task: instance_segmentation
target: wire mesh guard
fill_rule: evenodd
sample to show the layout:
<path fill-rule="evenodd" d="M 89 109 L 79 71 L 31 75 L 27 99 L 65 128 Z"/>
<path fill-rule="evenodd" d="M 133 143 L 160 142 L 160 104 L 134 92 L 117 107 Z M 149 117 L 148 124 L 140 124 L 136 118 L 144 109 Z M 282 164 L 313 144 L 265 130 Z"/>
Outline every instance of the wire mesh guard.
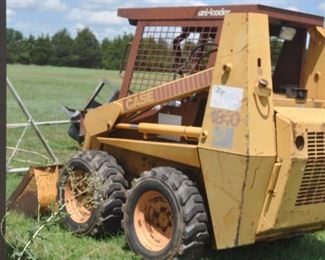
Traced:
<path fill-rule="evenodd" d="M 154 26 L 145 26 L 137 54 L 133 72 L 133 76 L 129 89 L 133 93 L 142 91 L 183 76 L 184 74 L 188 74 L 203 70 L 207 68 L 208 61 L 210 54 L 216 50 L 215 40 L 217 27 L 208 27 Z"/>

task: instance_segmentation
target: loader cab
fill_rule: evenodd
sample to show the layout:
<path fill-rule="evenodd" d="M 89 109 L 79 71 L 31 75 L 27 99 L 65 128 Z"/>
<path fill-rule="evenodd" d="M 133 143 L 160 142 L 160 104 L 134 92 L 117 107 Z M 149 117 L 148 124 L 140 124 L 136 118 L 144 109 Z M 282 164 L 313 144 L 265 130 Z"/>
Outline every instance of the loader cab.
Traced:
<path fill-rule="evenodd" d="M 308 50 L 310 41 L 315 41 L 315 39 L 310 37 L 309 30 L 309 26 L 302 24 L 292 24 L 288 27 L 285 22 L 280 25 L 274 25 L 270 24 L 270 39 L 271 55 L 273 90 L 275 99 L 294 99 L 298 102 L 303 103 L 308 99 L 308 88 L 304 79 L 306 76 L 306 71 L 304 71 L 307 50 Z"/>
<path fill-rule="evenodd" d="M 146 90 L 188 75 L 214 66 L 217 57 L 218 45 L 222 28 L 224 16 L 231 12 L 255 12 L 267 14 L 269 18 L 270 48 L 271 55 L 273 90 L 275 98 L 284 99 L 297 98 L 301 101 L 306 100 L 308 93 L 304 90 L 306 86 L 301 79 L 301 70 L 308 40 L 308 30 L 312 27 L 323 25 L 323 17 L 306 14 L 260 5 L 234 5 L 230 6 L 179 7 L 165 8 L 146 8 L 118 9 L 118 15 L 129 19 L 130 24 L 136 26 L 136 30 L 133 42 L 130 49 L 126 49 L 128 53 L 128 58 L 124 67 L 123 80 L 119 98 Z M 207 99 L 207 92 L 201 92 L 190 97 L 164 104 L 155 110 L 138 112 L 127 120 L 131 123 L 137 123 L 141 121 L 170 124 L 201 126 Z"/>

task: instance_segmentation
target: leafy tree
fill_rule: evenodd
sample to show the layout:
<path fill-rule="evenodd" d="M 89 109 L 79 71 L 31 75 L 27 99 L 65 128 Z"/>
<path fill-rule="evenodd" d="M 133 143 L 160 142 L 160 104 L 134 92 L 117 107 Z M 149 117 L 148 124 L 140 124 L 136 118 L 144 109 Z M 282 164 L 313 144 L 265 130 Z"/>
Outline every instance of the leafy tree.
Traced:
<path fill-rule="evenodd" d="M 169 46 L 167 41 L 165 39 L 161 38 L 159 38 L 156 43 L 156 47 L 155 48 L 156 50 L 154 54 L 156 57 L 153 58 L 156 60 L 156 66 L 160 71 L 165 69 L 169 70 L 171 66 L 174 62 L 174 51 L 172 48 L 172 46 Z"/>
<path fill-rule="evenodd" d="M 73 40 L 70 35 L 66 29 L 64 29 L 59 31 L 53 35 L 51 40 L 53 51 L 51 59 L 51 64 L 57 66 L 67 66 L 72 65 L 72 62 Z"/>
<path fill-rule="evenodd" d="M 48 35 L 46 36 L 42 36 L 37 38 L 34 45 L 31 49 L 30 51 L 31 53 L 31 63 L 39 65 L 48 65 L 52 56 L 53 53 L 51 41 L 49 36 Z"/>
<path fill-rule="evenodd" d="M 84 29 L 78 32 L 77 36 L 74 41 L 73 48 L 73 54 L 74 56 L 72 57 L 74 65 L 80 67 L 99 68 L 100 66 L 101 55 L 101 51 L 99 43 L 94 34 L 87 28 Z"/>
<path fill-rule="evenodd" d="M 119 69 L 122 61 L 123 54 L 125 47 L 128 43 L 132 42 L 133 36 L 132 34 L 125 34 L 121 37 L 120 35 L 112 40 L 107 39 L 107 38 L 103 40 L 102 45 L 102 55 L 101 64 L 103 68 L 108 69 Z"/>
<path fill-rule="evenodd" d="M 105 38 L 102 42 L 101 47 L 102 52 L 101 63 L 102 67 L 106 69 L 112 69 L 115 67 L 111 64 L 113 63 L 112 58 L 111 51 L 112 45 L 112 41 L 108 40 L 110 39 Z"/>
<path fill-rule="evenodd" d="M 30 64 L 31 62 L 31 54 L 32 50 L 35 46 L 35 40 L 34 36 L 30 35 L 28 39 L 26 39 L 24 38 L 21 44 L 18 56 L 17 62 L 23 64 Z"/>
<path fill-rule="evenodd" d="M 106 39 L 100 44 L 91 30 L 87 28 L 79 31 L 75 39 L 71 38 L 69 32 L 65 29 L 60 30 L 51 37 L 43 35 L 35 38 L 32 34 L 26 39 L 22 33 L 10 28 L 7 31 L 7 63 L 14 63 L 46 65 L 83 67 L 96 68 L 102 67 L 108 69 L 119 69 L 126 44 L 133 41 L 133 34 L 126 34 L 117 37 L 111 40 Z M 153 45 L 157 47 L 155 53 L 158 49 L 164 57 L 164 53 L 169 51 L 165 41 L 161 40 Z M 154 38 L 147 41 L 154 41 Z M 149 60 L 144 63 L 151 62 Z"/>
<path fill-rule="evenodd" d="M 8 28 L 6 34 L 7 54 L 7 63 L 17 63 L 22 42 L 23 42 L 23 37 L 22 33 L 18 31 L 11 28 Z"/>

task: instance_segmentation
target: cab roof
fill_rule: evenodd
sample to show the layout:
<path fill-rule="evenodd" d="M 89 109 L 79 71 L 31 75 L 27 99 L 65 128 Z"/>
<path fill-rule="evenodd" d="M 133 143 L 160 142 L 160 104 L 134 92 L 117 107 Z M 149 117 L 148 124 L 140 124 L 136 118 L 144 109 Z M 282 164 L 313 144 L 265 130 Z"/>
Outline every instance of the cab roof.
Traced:
<path fill-rule="evenodd" d="M 181 7 L 168 7 L 146 8 L 124 8 L 118 9 L 118 15 L 129 19 L 130 24 L 136 25 L 137 21 L 156 20 L 171 20 L 175 21 L 180 20 L 209 20 L 213 19 L 218 20 L 223 20 L 224 15 L 231 12 L 254 12 L 268 14 L 271 23 L 288 23 L 291 25 L 302 27 L 315 26 L 324 26 L 324 17 L 300 12 L 283 9 L 258 4 L 256 5 L 221 5 Z"/>

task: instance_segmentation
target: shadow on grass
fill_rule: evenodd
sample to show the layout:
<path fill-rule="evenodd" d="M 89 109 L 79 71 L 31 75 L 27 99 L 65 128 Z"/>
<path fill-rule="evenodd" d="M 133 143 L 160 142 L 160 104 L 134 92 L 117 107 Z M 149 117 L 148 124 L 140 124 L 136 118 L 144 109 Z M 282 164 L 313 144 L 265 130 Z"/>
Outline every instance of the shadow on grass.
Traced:
<path fill-rule="evenodd" d="M 257 260 L 261 259 L 265 260 L 270 259 L 275 260 L 286 260 L 290 259 L 309 260 L 325 260 L 325 241 L 318 239 L 315 234 L 310 234 L 303 237 L 275 241 L 271 242 L 260 242 L 256 244 L 237 248 L 229 249 L 225 250 L 213 251 L 212 250 L 208 252 L 205 259 L 214 260 L 212 259 L 219 260 L 247 260 L 253 260 L 251 259 Z"/>
<path fill-rule="evenodd" d="M 57 223 L 42 231 L 41 237 L 36 239 L 31 246 L 30 251 L 37 259 L 115 259 L 141 259 L 129 249 L 125 241 L 123 232 L 119 232 L 115 235 L 108 235 L 103 238 L 96 238 L 84 236 L 76 236 L 65 229 L 62 229 Z M 203 259 L 212 260 L 263 260 L 325 260 L 325 231 L 312 234 L 306 234 L 304 237 L 270 242 L 261 242 L 254 245 L 231 249 L 215 251 L 209 250 Z M 28 232 L 38 225 L 35 220 L 25 218 L 23 215 L 13 214 L 7 220 L 7 230 L 8 240 L 16 246 L 19 252 L 23 249 L 25 243 L 28 239 Z M 7 259 L 18 259 L 10 256 L 15 252 L 7 245 Z M 63 254 L 66 257 L 62 258 Z"/>
<path fill-rule="evenodd" d="M 313 234 L 307 234 L 304 236 L 295 238 L 272 241 L 273 242 L 260 242 L 253 245 L 224 250 L 209 250 L 206 255 L 201 259 L 208 260 L 325 260 L 325 237 L 323 233 L 317 233 Z M 121 232 L 118 237 L 118 244 L 122 251 L 127 253 L 131 250 L 128 245 L 124 240 L 124 234 Z"/>
<path fill-rule="evenodd" d="M 6 260 L 16 260 L 18 258 L 17 253 L 19 252 L 15 252 L 13 248 L 9 245 L 6 242 Z M 18 250 L 22 250 L 24 248 L 17 248 Z M 21 258 L 24 260 L 25 259 L 29 259 L 25 257 Z"/>
<path fill-rule="evenodd" d="M 13 251 L 13 250 L 7 243 L 6 246 L 6 259 L 10 260 L 15 258 L 12 257 Z"/>

